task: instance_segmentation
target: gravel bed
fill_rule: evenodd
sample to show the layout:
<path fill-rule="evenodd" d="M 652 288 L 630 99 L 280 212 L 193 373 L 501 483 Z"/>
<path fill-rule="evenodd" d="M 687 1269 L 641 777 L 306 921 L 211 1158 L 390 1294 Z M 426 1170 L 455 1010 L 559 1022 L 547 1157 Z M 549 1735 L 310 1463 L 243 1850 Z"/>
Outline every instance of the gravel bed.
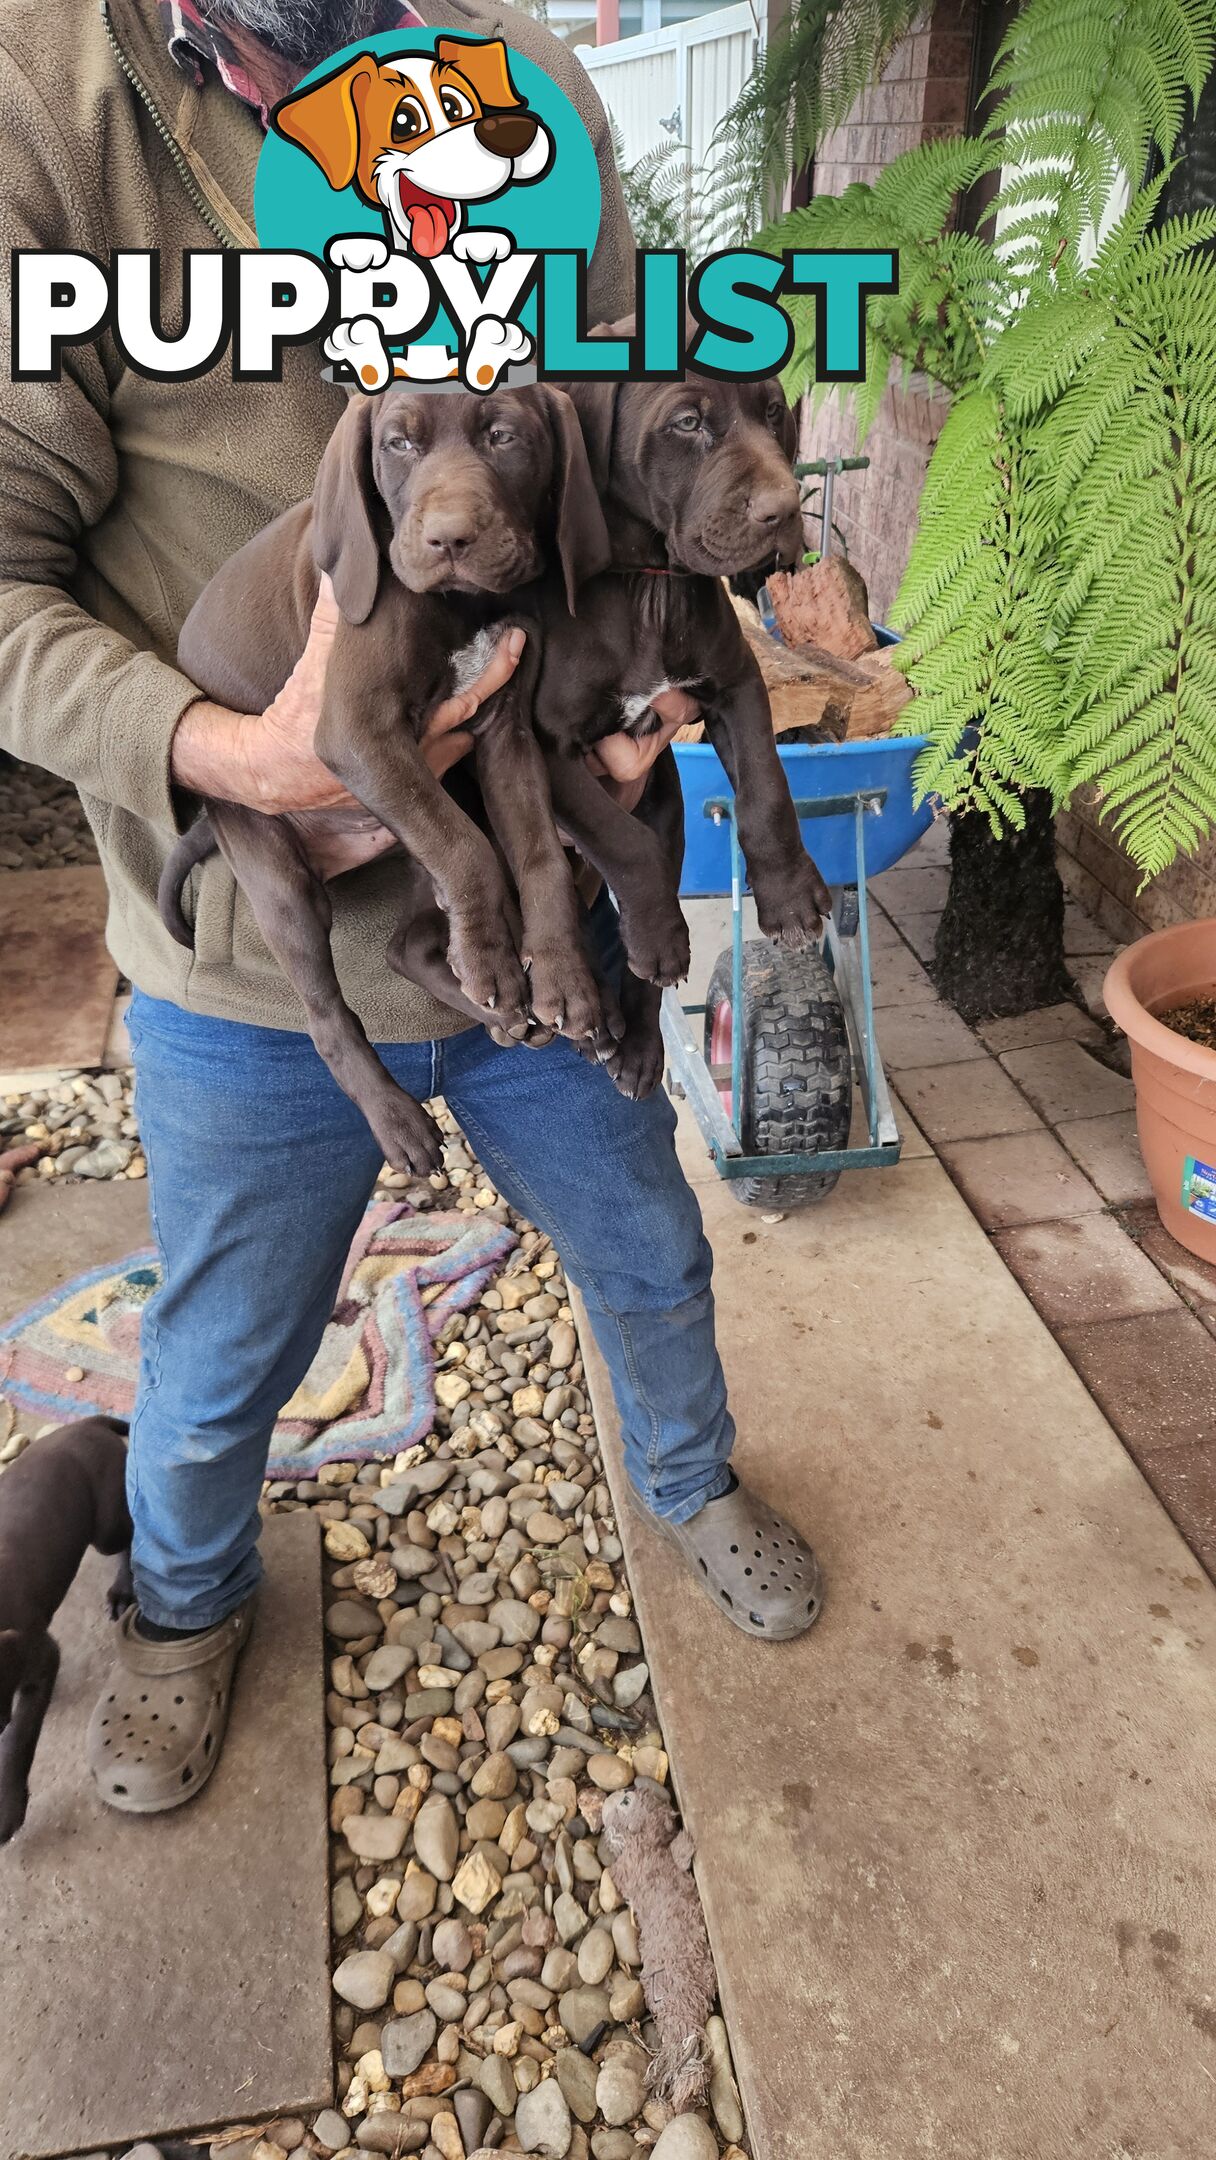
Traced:
<path fill-rule="evenodd" d="M 16 1184 L 77 1179 L 144 1179 L 147 1166 L 139 1144 L 133 1101 L 133 1074 L 129 1069 L 116 1071 L 62 1072 L 52 1081 L 35 1085 L 29 1092 L 0 1095 L 0 1155 L 27 1142 L 41 1147 L 40 1160 L 15 1172 Z"/>
<path fill-rule="evenodd" d="M 635 1922 L 613 1882 L 598 1817 L 606 1794 L 642 1779 L 667 1787 L 669 1768 L 600 1453 L 563 1271 L 546 1236 L 510 1212 L 439 1105 L 445 1135 L 444 1169 L 425 1181 L 386 1171 L 378 1190 L 421 1206 L 488 1212 L 516 1228 L 520 1246 L 478 1305 L 448 1322 L 436 1346 L 436 1428 L 426 1443 L 383 1463 L 326 1465 L 314 1481 L 268 1484 L 268 1509 L 312 1508 L 323 1524 L 331 1847 L 331 1909 L 337 2104 L 316 2117 L 229 2131 L 210 2146 L 214 2160 L 279 2160 L 291 2151 L 354 2160 L 367 2153 L 484 2160 L 492 2152 L 527 2152 L 569 2160 L 744 2160 L 743 2123 L 722 2020 L 709 2021 L 713 2105 L 673 2119 L 647 2086 L 651 2049 Z M 0 1463 L 28 1444 L 25 1433 L 0 1434 Z"/>
<path fill-rule="evenodd" d="M 35 767 L 9 761 L 0 765 L 0 871 L 59 868 L 98 862 L 94 840 L 74 786 Z"/>

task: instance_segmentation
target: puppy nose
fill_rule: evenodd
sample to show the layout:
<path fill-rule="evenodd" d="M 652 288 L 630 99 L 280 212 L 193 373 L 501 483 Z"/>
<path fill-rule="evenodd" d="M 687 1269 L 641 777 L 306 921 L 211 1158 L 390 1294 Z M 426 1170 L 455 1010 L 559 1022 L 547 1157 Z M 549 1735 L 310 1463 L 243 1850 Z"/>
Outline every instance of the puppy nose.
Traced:
<path fill-rule="evenodd" d="M 530 113 L 485 114 L 474 125 L 473 133 L 478 142 L 493 153 L 509 158 L 520 156 L 532 143 L 537 132 L 538 122 Z"/>
<path fill-rule="evenodd" d="M 798 511 L 798 497 L 792 488 L 775 485 L 758 490 L 749 500 L 748 511 L 752 522 L 764 530 L 772 530 L 788 520 Z"/>
<path fill-rule="evenodd" d="M 457 507 L 431 513 L 424 522 L 422 533 L 424 546 L 437 553 L 446 553 L 455 558 L 466 551 L 476 537 L 475 521 L 470 513 Z"/>

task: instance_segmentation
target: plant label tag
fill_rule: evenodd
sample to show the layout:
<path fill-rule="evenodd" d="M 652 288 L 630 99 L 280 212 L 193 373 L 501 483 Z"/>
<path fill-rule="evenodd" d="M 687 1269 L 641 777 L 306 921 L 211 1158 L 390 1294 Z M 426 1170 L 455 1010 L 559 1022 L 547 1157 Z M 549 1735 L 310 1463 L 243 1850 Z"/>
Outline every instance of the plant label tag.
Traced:
<path fill-rule="evenodd" d="M 1184 1162 L 1182 1185 L 1182 1204 L 1185 1209 L 1207 1219 L 1216 1220 L 1216 1169 L 1188 1155 Z"/>

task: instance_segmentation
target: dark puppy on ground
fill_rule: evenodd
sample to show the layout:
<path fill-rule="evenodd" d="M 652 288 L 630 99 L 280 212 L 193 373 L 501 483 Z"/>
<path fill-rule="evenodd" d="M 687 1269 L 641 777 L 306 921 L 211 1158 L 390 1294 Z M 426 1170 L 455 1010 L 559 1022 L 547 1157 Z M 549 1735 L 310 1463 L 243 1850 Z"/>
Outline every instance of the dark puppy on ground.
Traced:
<path fill-rule="evenodd" d="M 27 1448 L 0 1478 L 0 1845 L 20 1830 L 28 1807 L 30 1770 L 57 1673 L 60 1653 L 48 1629 L 90 1545 L 105 1555 L 123 1555 L 107 1600 L 114 1619 L 134 1600 L 129 1567 L 131 1524 L 125 1496 L 125 1426 L 99 1416 L 68 1425 Z"/>
<path fill-rule="evenodd" d="M 540 661 L 540 617 L 534 601 L 517 604 L 517 592 L 553 568 L 558 612 L 573 610 L 581 584 L 608 560 L 607 536 L 574 409 L 564 394 L 542 386 L 487 394 L 394 392 L 352 401 L 324 454 L 313 497 L 284 514 L 229 561 L 202 593 L 180 634 L 179 660 L 205 694 L 240 711 L 264 711 L 303 652 L 322 570 L 331 576 L 341 617 L 330 655 L 315 750 L 348 790 L 393 833 L 417 866 L 418 881 L 406 881 L 400 937 L 407 932 L 416 892 L 435 899 L 445 918 L 448 962 L 462 997 L 505 1033 L 523 1035 L 531 1019 L 594 1043 L 604 1033 L 600 995 L 581 943 L 574 880 L 553 819 L 545 759 L 532 730 L 532 703 Z M 273 817 L 215 801 L 169 859 L 160 889 L 163 916 L 179 940 L 193 942 L 178 899 L 184 876 L 215 840 L 245 892 L 264 940 L 302 997 L 311 1036 L 345 1092 L 359 1104 L 391 1164 L 420 1173 L 438 1165 L 439 1137 L 430 1117 L 389 1076 L 342 997 L 330 948 L 331 909 L 325 886 L 307 862 L 307 839 L 331 813 Z M 418 742 L 434 705 L 475 679 L 500 634 L 518 624 L 528 639 L 514 677 L 477 712 L 473 764 L 487 829 L 483 830 L 428 768 Z"/>
<path fill-rule="evenodd" d="M 797 486 L 791 469 L 795 424 L 777 381 L 732 385 L 690 373 L 683 382 L 567 385 L 580 419 L 612 543 L 612 567 L 581 588 L 577 622 L 571 622 L 550 582 L 542 594 L 545 622 L 534 720 L 547 750 L 554 807 L 561 827 L 614 892 L 628 964 L 620 998 L 627 1032 L 603 1055 L 621 1091 L 643 1098 L 661 1078 L 660 987 L 683 979 L 689 964 L 688 934 L 677 897 L 685 836 L 678 770 L 670 748 L 659 755 L 637 810 L 629 813 L 600 785 L 585 762 L 585 752 L 611 732 L 645 736 L 659 726 L 649 701 L 664 688 L 683 687 L 694 697 L 736 794 L 740 839 L 763 933 L 796 948 L 817 936 L 830 896 L 803 843 L 775 741 L 768 693 L 721 581 L 748 570 L 797 560 L 804 546 Z M 426 980 L 441 989 L 434 965 Z"/>

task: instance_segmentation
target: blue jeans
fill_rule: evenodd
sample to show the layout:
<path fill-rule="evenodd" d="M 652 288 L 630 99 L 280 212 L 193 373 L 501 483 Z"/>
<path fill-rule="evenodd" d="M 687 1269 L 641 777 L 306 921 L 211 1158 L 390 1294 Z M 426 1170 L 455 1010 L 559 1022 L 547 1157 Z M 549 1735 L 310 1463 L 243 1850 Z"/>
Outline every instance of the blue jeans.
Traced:
<path fill-rule="evenodd" d="M 214 1625 L 248 1595 L 258 1577 L 258 1503 L 274 1421 L 310 1366 L 334 1301 L 346 1255 L 380 1168 L 381 1156 L 359 1111 L 341 1092 L 307 1036 L 206 1018 L 136 992 L 128 1016 L 155 1233 L 165 1279 L 143 1315 L 141 1374 L 128 1458 L 135 1586 L 142 1613 L 161 1626 Z M 443 1041 L 381 1047 L 382 1058 L 401 1085 L 421 1100 L 441 1093 L 501 1194 L 552 1237 L 585 1302 L 620 1408 L 628 1473 L 643 1502 L 657 1514 L 681 1522 L 726 1489 L 734 1429 L 715 1343 L 710 1251 L 673 1147 L 674 1113 L 662 1090 L 640 1105 L 620 1097 L 606 1074 L 559 1039 L 545 1050 L 500 1050 L 476 1027 Z"/>

